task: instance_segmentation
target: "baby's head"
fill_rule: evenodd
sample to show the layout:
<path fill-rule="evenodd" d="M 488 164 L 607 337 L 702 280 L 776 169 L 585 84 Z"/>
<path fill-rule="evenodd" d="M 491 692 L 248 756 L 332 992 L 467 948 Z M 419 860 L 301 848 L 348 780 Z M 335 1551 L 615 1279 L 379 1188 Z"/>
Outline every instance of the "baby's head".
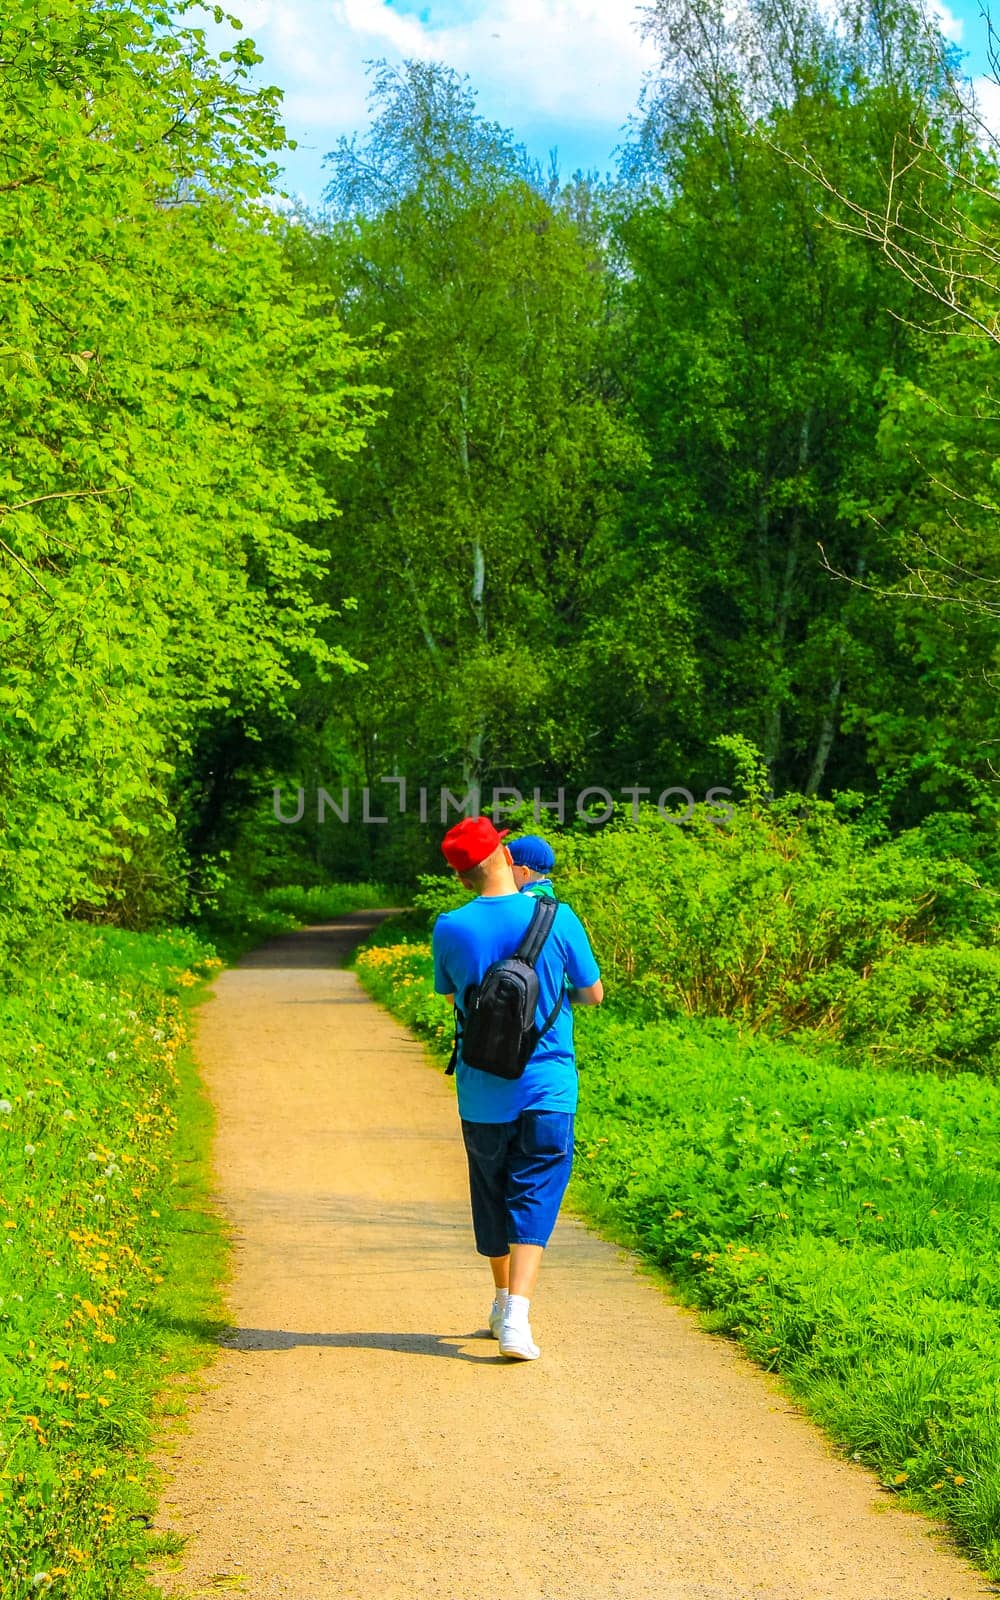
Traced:
<path fill-rule="evenodd" d="M 527 883 L 549 876 L 555 865 L 554 851 L 547 841 L 536 835 L 525 835 L 511 840 L 508 847 L 514 878 L 519 890 Z"/>

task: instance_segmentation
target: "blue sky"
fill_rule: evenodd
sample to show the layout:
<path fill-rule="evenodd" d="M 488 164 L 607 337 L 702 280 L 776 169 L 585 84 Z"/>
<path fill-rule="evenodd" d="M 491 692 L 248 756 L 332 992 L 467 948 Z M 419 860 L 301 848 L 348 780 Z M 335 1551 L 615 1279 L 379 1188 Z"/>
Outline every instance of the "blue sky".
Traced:
<path fill-rule="evenodd" d="M 340 135 L 362 129 L 367 122 L 365 61 L 383 57 L 395 63 L 409 57 L 441 59 L 471 78 L 481 113 L 502 123 L 547 167 L 549 152 L 557 147 L 560 167 L 566 177 L 578 168 L 605 171 L 615 167 L 614 149 L 636 104 L 645 72 L 655 63 L 652 49 L 639 33 L 640 7 L 631 0 L 223 0 L 226 10 L 239 17 L 264 57 L 256 79 L 283 88 L 285 128 L 300 148 L 284 156 L 286 186 L 313 207 L 319 207 L 325 179 L 321 161 Z M 953 0 L 935 7 L 944 31 L 965 53 L 965 69 L 975 80 L 987 71 L 986 25 L 977 0 Z M 1000 90 L 986 84 L 981 104 L 992 125 L 1000 125 Z M 209 36 L 220 49 L 231 32 L 208 25 Z"/>

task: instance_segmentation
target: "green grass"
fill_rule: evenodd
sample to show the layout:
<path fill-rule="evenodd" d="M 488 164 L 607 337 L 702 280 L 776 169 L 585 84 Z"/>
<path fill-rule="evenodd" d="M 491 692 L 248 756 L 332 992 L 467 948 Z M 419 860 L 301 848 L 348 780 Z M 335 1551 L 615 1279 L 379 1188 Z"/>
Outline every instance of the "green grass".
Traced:
<path fill-rule="evenodd" d="M 793 1045 L 744 1032 L 722 1018 L 658 1022 L 612 1007 L 575 1016 L 581 1074 L 575 1170 L 569 1200 L 609 1236 L 633 1248 L 668 1279 L 679 1299 L 701 1311 L 705 1327 L 733 1338 L 761 1365 L 781 1374 L 790 1392 L 843 1449 L 868 1466 L 904 1501 L 947 1520 L 959 1545 L 994 1578 L 1000 1577 L 1000 1085 L 969 1072 L 940 1076 L 855 1066 L 839 1047 Z M 451 1047 L 450 1007 L 433 995 L 427 937 L 396 946 L 374 945 L 357 958 L 357 973 L 370 992 L 424 1037 L 440 1060 Z"/>
<path fill-rule="evenodd" d="M 198 1099 L 196 1075 L 185 1049 L 191 996 L 219 964 L 212 951 L 187 932 L 171 930 L 155 936 L 67 923 L 22 958 L 0 997 L 3 1084 L 0 1093 L 0 1236 L 0 1495 L 0 1595 L 9 1600 L 48 1591 L 81 1600 L 130 1599 L 150 1593 L 141 1575 L 153 1487 L 148 1460 L 160 1392 L 169 1375 L 206 1358 L 216 1308 L 211 1287 L 223 1260 L 223 1244 L 210 1217 L 184 1208 L 198 1200 L 209 1133 L 208 1110 Z"/>

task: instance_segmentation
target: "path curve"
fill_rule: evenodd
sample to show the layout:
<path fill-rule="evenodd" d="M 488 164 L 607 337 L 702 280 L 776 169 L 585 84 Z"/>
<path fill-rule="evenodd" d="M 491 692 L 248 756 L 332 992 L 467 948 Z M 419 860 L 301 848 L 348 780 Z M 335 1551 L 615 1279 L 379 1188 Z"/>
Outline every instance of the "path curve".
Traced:
<path fill-rule="evenodd" d="M 505 1362 L 485 1332 L 489 1272 L 474 1254 L 453 1082 L 427 1064 L 421 1045 L 366 997 L 353 974 L 337 965 L 379 916 L 364 912 L 278 938 L 219 975 L 196 1015 L 194 1046 L 217 1118 L 214 1191 L 235 1243 L 228 1309 L 239 1327 L 200 1376 L 184 1431 L 162 1442 L 158 1460 L 168 1476 L 156 1527 L 188 1535 L 183 1557 L 157 1565 L 154 1582 L 170 1597 L 216 1595 L 227 1587 L 255 1600 L 783 1600 L 976 1600 L 997 1590 L 948 1548 L 940 1527 L 900 1508 L 864 1468 L 839 1458 L 769 1376 L 638 1273 L 631 1258 L 564 1213 L 549 1248 L 531 1318 L 543 1357 L 530 1365 Z"/>

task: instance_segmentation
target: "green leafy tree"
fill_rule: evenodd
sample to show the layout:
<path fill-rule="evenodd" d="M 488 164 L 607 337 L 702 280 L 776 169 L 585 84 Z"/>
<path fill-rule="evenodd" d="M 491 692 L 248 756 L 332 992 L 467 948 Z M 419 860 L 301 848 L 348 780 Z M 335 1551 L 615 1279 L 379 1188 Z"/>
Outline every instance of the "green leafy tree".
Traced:
<path fill-rule="evenodd" d="M 998 799 L 996 690 L 1000 620 L 996 592 L 1000 568 L 995 487 L 998 454 L 997 365 L 1000 355 L 1000 145 L 940 40 L 928 40 L 947 88 L 947 115 L 924 113 L 896 129 L 865 187 L 847 183 L 812 140 L 785 156 L 819 185 L 826 225 L 877 256 L 910 300 L 909 322 L 924 331 L 919 373 L 885 383 L 886 409 L 879 432 L 886 475 L 858 505 L 879 528 L 896 559 L 864 585 L 878 603 L 873 642 L 895 681 L 895 695 L 885 695 L 886 672 L 873 674 L 848 715 L 864 726 L 882 788 L 906 786 L 931 806 L 950 793 L 982 815 L 996 816 Z M 991 78 L 997 83 L 1000 63 L 991 47 Z"/>
<path fill-rule="evenodd" d="M 866 731 L 857 713 L 872 674 L 886 673 L 869 643 L 872 602 L 863 585 L 838 582 L 830 568 L 862 581 L 896 559 L 866 509 L 888 475 L 877 441 L 885 403 L 884 372 L 915 378 L 927 351 L 908 325 L 916 295 L 858 242 L 823 225 L 819 180 L 780 154 L 809 146 L 853 193 L 872 193 L 879 160 L 916 114 L 950 117 L 947 76 L 916 12 L 907 6 L 842 5 L 835 16 L 808 1 L 748 0 L 735 18 L 728 7 L 660 0 L 646 11 L 647 29 L 660 48 L 662 64 L 649 83 L 625 169 L 632 187 L 624 194 L 619 225 L 625 368 L 652 465 L 632 498 L 622 537 L 650 571 L 671 572 L 698 618 L 700 682 L 692 743 L 703 745 L 728 726 L 755 740 L 766 756 L 773 785 L 813 793 L 829 783 L 871 784 Z"/>
<path fill-rule="evenodd" d="M 997 715 L 997 684 L 1000 665 L 1000 605 L 997 600 L 998 565 L 996 463 L 1000 448 L 1000 423 L 992 397 L 999 375 L 1000 352 L 990 342 L 954 337 L 930 341 L 919 381 L 896 379 L 886 383 L 886 407 L 878 435 L 885 475 L 865 509 L 894 560 L 886 561 L 865 595 L 869 616 L 868 645 L 879 669 L 856 686 L 847 717 L 864 728 L 868 752 L 884 801 L 892 801 L 894 815 L 917 818 L 949 801 L 995 822 L 998 809 L 1000 726 Z"/>
<path fill-rule="evenodd" d="M 335 287 L 345 327 L 361 336 L 377 326 L 381 376 L 393 394 L 364 454 L 334 470 L 331 483 L 344 513 L 328 531 L 338 581 L 359 597 L 345 637 L 370 669 L 340 696 L 336 726 L 348 729 L 366 777 L 390 770 L 465 785 L 581 769 L 595 751 L 585 646 L 592 591 L 619 503 L 621 484 L 640 457 L 617 413 L 615 385 L 605 366 L 606 289 L 593 196 L 582 178 L 562 193 L 532 168 L 508 133 L 478 116 L 470 88 L 445 67 L 411 62 L 397 72 L 381 66 L 373 80 L 373 124 L 364 144 L 345 140 L 330 157 L 333 225 L 317 234 L 310 270 Z"/>
<path fill-rule="evenodd" d="M 287 229 L 263 203 L 276 176 L 267 154 L 283 144 L 275 90 L 250 90 L 247 75 L 259 56 L 242 40 L 215 61 L 200 30 L 182 25 L 184 7 L 13 0 L 0 26 L 0 357 L 7 375 L 0 394 L 0 890 L 12 927 L 23 912 L 65 907 L 135 920 L 183 907 L 190 816 L 203 776 L 190 765 L 197 744 L 210 765 L 210 730 L 238 720 L 251 740 L 265 717 L 281 714 L 303 660 L 329 676 L 353 663 L 328 626 L 333 611 L 317 594 L 326 559 L 309 532 L 332 509 L 315 464 L 357 450 L 370 395 L 358 381 L 359 354 L 339 327 L 327 294 L 293 281 L 282 241 Z"/>

